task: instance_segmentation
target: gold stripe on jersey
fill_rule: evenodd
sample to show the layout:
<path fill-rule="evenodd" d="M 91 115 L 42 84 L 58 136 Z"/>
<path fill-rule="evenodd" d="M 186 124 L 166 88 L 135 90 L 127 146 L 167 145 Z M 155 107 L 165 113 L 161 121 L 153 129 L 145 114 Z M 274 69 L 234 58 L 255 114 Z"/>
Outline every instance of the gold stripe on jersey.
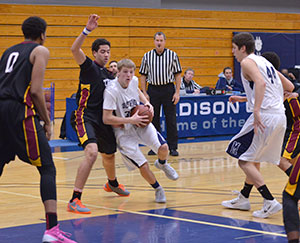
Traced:
<path fill-rule="evenodd" d="M 293 196 L 297 188 L 298 183 L 299 179 L 300 171 L 300 155 L 298 155 L 295 164 L 294 164 L 290 175 L 289 178 L 288 182 L 285 188 L 285 191 L 289 194 Z"/>
<path fill-rule="evenodd" d="M 282 157 L 289 159 L 292 159 L 292 156 L 297 146 L 299 146 L 299 141 L 300 133 L 296 131 L 300 130 L 298 129 L 293 128 L 298 124 L 299 126 L 298 122 L 294 122 L 292 127 L 292 131 L 289 133 L 289 137 L 285 145 L 285 148 Z M 295 120 L 299 121 L 299 119 L 298 117 L 293 120 Z M 296 139 L 294 138 L 297 137 Z M 288 152 L 289 151 L 291 152 Z"/>
<path fill-rule="evenodd" d="M 34 110 L 33 110 L 29 108 L 25 104 L 25 118 L 23 122 L 23 126 L 25 141 L 28 158 L 31 164 L 37 166 L 42 166 L 41 162 L 39 144 L 38 142 L 37 131 L 34 118 Z"/>
<path fill-rule="evenodd" d="M 296 117 L 295 112 L 296 110 L 300 110 L 300 104 L 298 99 L 293 98 L 289 98 L 287 99 L 290 109 L 290 110 L 294 118 Z M 293 102 L 290 101 L 294 100 L 293 101 Z"/>
<path fill-rule="evenodd" d="M 90 84 L 80 84 L 81 90 L 80 94 L 80 98 L 78 106 L 78 108 L 75 112 L 75 118 L 77 134 L 81 144 L 82 144 L 89 139 L 88 138 L 86 131 L 86 128 L 84 124 L 84 120 L 83 116 L 84 114 L 84 110 L 87 106 L 88 99 L 90 95 Z"/>

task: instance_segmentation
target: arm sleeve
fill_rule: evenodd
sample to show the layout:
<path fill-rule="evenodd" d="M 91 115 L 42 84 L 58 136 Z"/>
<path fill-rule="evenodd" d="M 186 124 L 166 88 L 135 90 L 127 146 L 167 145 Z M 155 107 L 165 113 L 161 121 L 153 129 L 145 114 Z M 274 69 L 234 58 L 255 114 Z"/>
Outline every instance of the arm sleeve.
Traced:
<path fill-rule="evenodd" d="M 147 52 L 143 57 L 141 65 L 139 71 L 140 74 L 145 75 L 147 76 L 148 72 L 147 57 L 146 58 L 147 54 Z"/>
<path fill-rule="evenodd" d="M 176 53 L 174 53 L 173 68 L 173 70 L 172 70 L 174 74 L 181 73 L 182 71 L 182 70 L 179 59 Z"/>
<path fill-rule="evenodd" d="M 117 109 L 116 102 L 116 98 L 113 94 L 109 89 L 110 88 L 106 88 L 104 92 L 104 96 L 103 107 L 104 110 L 115 110 Z"/>
<path fill-rule="evenodd" d="M 192 82 L 194 90 L 196 90 L 194 89 L 200 90 L 202 87 L 193 80 L 190 82 Z"/>

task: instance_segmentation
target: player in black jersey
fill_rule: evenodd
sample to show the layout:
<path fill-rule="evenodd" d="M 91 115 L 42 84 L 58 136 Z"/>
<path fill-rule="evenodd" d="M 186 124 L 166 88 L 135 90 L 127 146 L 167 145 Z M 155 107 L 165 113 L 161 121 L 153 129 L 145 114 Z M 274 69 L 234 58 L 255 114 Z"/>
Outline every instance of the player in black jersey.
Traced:
<path fill-rule="evenodd" d="M 82 50 L 81 47 L 88 34 L 96 28 L 98 23 L 99 16 L 94 14 L 89 16 L 86 27 L 74 42 L 71 48 L 74 58 L 80 67 L 80 77 L 79 85 L 76 97 L 78 107 L 73 114 L 71 118 L 71 123 L 76 132 L 81 145 L 83 146 L 86 160 L 82 161 L 78 169 L 74 187 L 73 195 L 68 205 L 68 211 L 76 213 L 88 214 L 92 212 L 80 202 L 83 189 L 93 165 L 97 158 L 98 152 L 101 153 L 103 165 L 105 169 L 108 178 L 108 182 L 104 186 L 104 190 L 108 192 L 115 192 L 121 196 L 129 196 L 129 192 L 125 189 L 123 185 L 118 183 L 115 174 L 115 159 L 114 154 L 116 151 L 116 143 L 112 127 L 104 124 L 102 118 L 103 93 L 106 85 L 110 80 L 114 79 L 105 67 L 110 57 L 110 43 L 104 39 L 96 39 L 92 45 L 92 50 L 95 61 L 86 56 Z"/>
<path fill-rule="evenodd" d="M 57 222 L 56 193 L 56 171 L 48 141 L 51 135 L 50 119 L 48 115 L 43 90 L 44 74 L 49 56 L 49 52 L 47 48 L 43 46 L 46 36 L 46 22 L 42 19 L 38 17 L 30 17 L 22 23 L 22 30 L 26 41 L 8 48 L 3 54 L 0 63 L 0 166 L 0 177 L 6 164 L 14 160 L 16 155 L 23 161 L 36 166 L 41 176 L 40 187 L 40 191 L 46 214 L 46 230 L 43 237 L 43 242 L 61 242 L 74 243 L 75 241 L 68 239 L 60 229 Z M 39 114 L 39 118 L 44 121 L 44 127 L 41 126 L 38 118 L 37 113 Z"/>
<path fill-rule="evenodd" d="M 282 155 L 279 167 L 284 170 L 289 177 L 288 182 L 283 192 L 283 220 L 289 243 L 299 243 L 299 215 L 298 202 L 300 198 L 300 182 L 299 178 L 300 170 L 300 130 L 299 126 L 300 122 L 300 84 L 296 82 L 293 82 L 295 88 L 293 92 L 285 92 L 285 98 L 284 105 L 286 110 L 285 112 L 287 120 L 287 125 L 282 148 Z M 263 54 L 274 66 L 278 71 L 280 64 L 280 59 L 276 54 L 271 52 L 272 53 L 263 53 Z M 275 62 L 279 63 L 276 65 L 273 64 Z"/>

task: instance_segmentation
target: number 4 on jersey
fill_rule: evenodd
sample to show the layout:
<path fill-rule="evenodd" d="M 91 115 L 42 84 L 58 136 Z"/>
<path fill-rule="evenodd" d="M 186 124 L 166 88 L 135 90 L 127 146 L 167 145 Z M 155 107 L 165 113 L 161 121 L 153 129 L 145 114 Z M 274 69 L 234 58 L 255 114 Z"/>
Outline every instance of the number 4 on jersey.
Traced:
<path fill-rule="evenodd" d="M 276 74 L 274 69 L 271 65 L 270 69 L 268 66 L 266 66 L 267 74 L 269 78 L 270 79 L 272 84 L 274 84 L 274 80 L 272 79 L 276 79 Z"/>
<path fill-rule="evenodd" d="M 19 54 L 19 52 L 13 52 L 9 55 L 8 60 L 6 66 L 5 73 L 9 73 L 13 71 L 13 67 L 18 58 Z"/>

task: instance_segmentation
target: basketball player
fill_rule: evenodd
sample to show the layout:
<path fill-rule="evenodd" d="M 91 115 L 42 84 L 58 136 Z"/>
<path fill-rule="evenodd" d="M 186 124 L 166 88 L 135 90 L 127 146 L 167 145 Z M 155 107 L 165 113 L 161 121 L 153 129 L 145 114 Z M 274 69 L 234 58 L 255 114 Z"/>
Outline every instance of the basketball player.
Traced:
<path fill-rule="evenodd" d="M 300 148 L 299 133 L 300 135 L 299 124 L 299 96 L 300 90 L 299 83 L 293 83 L 295 87 L 293 93 L 285 92 L 285 98 L 284 105 L 286 110 L 285 112 L 287 120 L 287 125 L 282 148 L 282 155 L 279 167 L 284 170 L 289 177 L 288 182 L 283 192 L 283 218 L 285 229 L 289 243 L 299 243 L 299 215 L 298 202 L 300 198 L 299 189 L 299 177 L 300 159 L 299 154 Z M 280 64 L 280 60 L 277 54 L 273 52 L 267 52 L 262 54 L 266 59 L 270 61 L 277 70 L 279 70 Z"/>
<path fill-rule="evenodd" d="M 0 127 L 1 131 L 0 142 L 0 177 L 2 173 L 4 166 L 11 161 L 15 160 L 15 155 L 21 160 L 37 167 L 41 177 L 40 184 L 40 191 L 46 214 L 46 230 L 43 237 L 43 242 L 64 242 L 69 243 L 76 242 L 67 238 L 65 233 L 60 230 L 57 221 L 56 190 L 56 171 L 48 141 L 51 135 L 50 117 L 48 116 L 43 89 L 44 75 L 49 56 L 49 52 L 47 48 L 43 46 L 46 36 L 46 22 L 42 19 L 38 17 L 29 17 L 22 23 L 22 30 L 25 38 L 24 42 L 13 46 L 9 48 L 3 53 L 0 63 Z M 40 119 L 44 121 L 44 127 L 40 126 Z"/>
<path fill-rule="evenodd" d="M 86 27 L 74 42 L 71 48 L 75 61 L 80 65 L 80 79 L 79 86 L 76 97 L 78 107 L 71 117 L 71 124 L 76 132 L 81 145 L 84 148 L 85 158 L 80 164 L 78 169 L 74 187 L 73 195 L 68 205 L 68 211 L 75 213 L 88 214 L 92 212 L 80 202 L 84 186 L 87 180 L 93 165 L 97 158 L 98 152 L 100 152 L 102 157 L 102 162 L 108 178 L 108 182 L 104 185 L 104 190 L 108 192 L 114 192 L 121 196 L 129 196 L 130 192 L 126 190 L 122 184 L 119 184 L 115 175 L 115 159 L 114 154 L 116 151 L 116 144 L 114 134 L 111 126 L 103 124 L 102 117 L 103 92 L 107 83 L 114 79 L 109 74 L 108 70 L 104 67 L 108 61 L 110 56 L 110 43 L 105 39 L 96 39 L 92 45 L 92 50 L 95 61 L 86 56 L 82 50 L 81 47 L 88 34 L 98 26 L 99 15 L 93 14 L 89 16 Z"/>
<path fill-rule="evenodd" d="M 139 143 L 141 143 L 151 147 L 158 155 L 158 160 L 155 161 L 155 166 L 160 169 L 163 170 L 168 178 L 174 180 L 178 179 L 178 174 L 167 162 L 168 150 L 168 146 L 164 138 L 156 130 L 152 123 L 144 127 L 142 127 L 147 120 L 147 116 L 139 116 L 137 111 L 133 116 L 130 116 L 131 110 L 141 102 L 147 106 L 149 106 L 152 113 L 153 113 L 153 108 L 141 91 L 138 89 L 138 79 L 133 77 L 136 65 L 129 59 L 124 59 L 119 61 L 117 66 L 118 68 L 117 79 L 108 86 L 104 92 L 103 115 L 103 122 L 112 125 L 117 125 L 124 124 L 124 128 L 120 127 L 114 127 L 114 130 L 118 146 L 125 164 L 129 170 L 133 170 L 139 168 L 141 174 L 144 178 L 155 190 L 155 202 L 162 203 L 166 202 L 164 191 L 157 181 L 154 175 L 150 169 L 146 159 L 139 148 Z"/>
<path fill-rule="evenodd" d="M 242 32 L 234 36 L 232 42 L 232 51 L 237 61 L 241 63 L 242 80 L 246 95 L 244 99 L 248 101 L 249 108 L 253 112 L 247 120 L 240 132 L 231 139 L 226 152 L 237 159 L 240 167 L 246 175 L 246 179 L 245 184 L 238 197 L 232 200 L 222 202 L 222 205 L 229 208 L 244 210 L 250 210 L 250 203 L 248 198 L 253 185 L 257 188 L 264 200 L 263 209 L 252 212 L 254 217 L 266 218 L 282 209 L 281 204 L 276 200 L 268 189 L 259 170 L 260 162 L 268 162 L 278 165 L 280 161 L 280 153 L 284 134 L 286 126 L 286 119 L 284 115 L 283 96 L 283 90 L 291 91 L 295 88 L 290 82 L 286 83 L 282 81 L 272 64 L 263 57 L 254 54 L 255 46 L 255 42 L 253 37 L 250 33 Z M 235 97 L 230 97 L 232 101 L 245 101 L 243 100 L 233 100 Z"/>

